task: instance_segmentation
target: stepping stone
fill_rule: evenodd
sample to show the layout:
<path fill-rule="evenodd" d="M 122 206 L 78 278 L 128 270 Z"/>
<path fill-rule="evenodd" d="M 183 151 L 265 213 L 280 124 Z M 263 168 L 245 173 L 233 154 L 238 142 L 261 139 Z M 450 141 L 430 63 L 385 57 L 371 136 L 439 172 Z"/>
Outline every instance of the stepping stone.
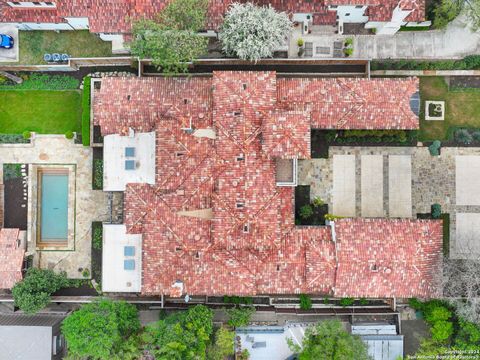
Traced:
<path fill-rule="evenodd" d="M 22 204 L 21 207 L 24 208 L 27 206 L 24 204 Z"/>

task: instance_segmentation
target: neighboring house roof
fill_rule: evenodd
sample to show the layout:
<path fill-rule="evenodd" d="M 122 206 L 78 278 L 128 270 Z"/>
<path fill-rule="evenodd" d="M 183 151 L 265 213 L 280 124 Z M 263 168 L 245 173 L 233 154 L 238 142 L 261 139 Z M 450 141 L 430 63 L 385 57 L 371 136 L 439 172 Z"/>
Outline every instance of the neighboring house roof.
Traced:
<path fill-rule="evenodd" d="M 54 343 L 52 337 L 57 334 L 56 330 L 54 334 L 53 328 L 63 320 L 65 316 L 61 315 L 45 315 L 41 314 L 33 315 L 9 314 L 7 315 L 0 315 L 0 348 L 1 350 L 0 359 L 37 360 L 51 359 L 54 351 L 53 346 Z M 60 355 L 62 350 L 58 349 Z"/>
<path fill-rule="evenodd" d="M 3 22 L 64 23 L 66 17 L 89 17 L 89 30 L 98 33 L 130 33 L 132 20 L 143 18 L 153 19 L 167 4 L 169 0 L 155 0 L 151 1 L 135 0 L 106 1 L 100 0 L 57 0 L 55 8 L 44 8 L 40 9 L 28 8 L 12 8 L 5 2 L 0 3 L 0 17 Z M 370 21 L 391 21 L 393 11 L 399 3 L 402 10 L 412 10 L 411 14 L 407 17 L 406 21 L 425 21 L 425 0 L 389 0 L 385 1 L 375 0 L 328 0 L 320 1 L 298 0 L 258 0 L 259 5 L 270 5 L 280 11 L 284 11 L 290 14 L 297 13 L 313 13 L 313 24 L 336 24 L 336 12 L 328 9 L 328 5 L 368 5 L 367 13 Z M 222 22 L 223 16 L 234 0 L 210 0 L 208 5 L 206 29 L 217 29 Z"/>
<path fill-rule="evenodd" d="M 190 78 L 179 81 L 174 78 L 106 78 L 94 97 L 94 123 L 101 126 L 103 133 L 122 132 L 130 126 L 138 126 L 146 131 L 155 130 L 157 139 L 156 154 L 156 185 L 128 184 L 125 193 L 125 225 L 129 234 L 143 234 L 143 276 L 142 293 L 178 295 L 183 291 L 190 294 L 227 294 L 248 295 L 272 293 L 323 293 L 336 294 L 338 286 L 345 291 L 357 292 L 356 284 L 349 285 L 343 277 L 338 278 L 337 268 L 342 269 L 349 260 L 339 256 L 329 227 L 296 227 L 294 223 L 294 188 L 277 186 L 275 180 L 275 158 L 286 152 L 286 157 L 308 156 L 307 125 L 312 112 L 309 105 L 299 104 L 295 110 L 287 109 L 289 96 L 278 101 L 278 81 L 274 72 L 214 72 L 213 78 Z M 404 236 L 400 229 L 407 223 L 395 220 L 374 220 L 367 222 L 344 220 L 336 226 L 342 248 L 357 247 L 359 251 L 368 246 L 368 238 L 360 244 L 343 234 L 372 226 L 383 229 L 384 242 L 391 244 L 389 228 L 395 227 L 395 242 L 401 244 Z M 424 256 L 433 261 L 442 243 L 440 222 L 433 222 L 434 232 L 422 235 L 432 244 L 421 253 L 402 252 L 409 261 L 422 263 Z M 434 288 L 421 285 L 424 281 L 423 272 L 411 280 L 412 294 L 428 297 Z M 375 294 L 406 295 L 402 284 L 392 283 L 392 288 L 371 289 Z M 350 80 L 358 87 L 369 82 L 349 79 L 341 82 L 348 98 Z M 279 123 L 277 116 L 287 116 L 286 121 L 299 126 L 299 134 L 293 134 L 293 126 Z M 215 137 L 195 136 L 197 130 L 214 130 Z M 379 112 L 371 116 L 374 123 L 380 124 L 386 114 Z M 412 221 L 411 226 L 423 229 L 424 222 Z M 376 84 L 381 86 L 385 83 L 400 84 L 384 78 Z M 191 121 L 191 130 L 184 130 L 185 118 Z M 403 264 L 399 263 L 394 273 L 404 273 Z M 400 122 L 393 124 L 387 118 L 385 126 L 399 126 Z M 406 78 L 405 83 L 418 85 L 416 80 Z M 393 87 L 383 86 L 384 91 L 396 91 Z M 196 98 L 191 89 L 197 89 L 200 95 Z M 130 102 L 121 101 L 130 95 Z M 187 104 L 183 101 L 189 93 Z M 168 112 L 158 110 L 168 107 Z M 411 241 L 407 230 L 407 242 Z M 428 271 L 422 266 L 419 271 Z"/>
<path fill-rule="evenodd" d="M 0 289 L 11 289 L 18 281 L 22 280 L 22 270 L 25 251 L 24 249 L 18 247 L 17 241 L 19 238 L 19 229 L 8 229 L 4 228 L 0 230 Z"/>

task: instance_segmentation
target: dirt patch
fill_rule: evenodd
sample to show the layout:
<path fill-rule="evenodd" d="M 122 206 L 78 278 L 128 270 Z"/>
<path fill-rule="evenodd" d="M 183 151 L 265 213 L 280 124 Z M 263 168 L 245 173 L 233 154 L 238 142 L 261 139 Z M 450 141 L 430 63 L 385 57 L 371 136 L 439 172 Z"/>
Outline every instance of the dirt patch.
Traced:
<path fill-rule="evenodd" d="M 421 320 L 402 320 L 402 333 L 404 336 L 404 349 L 405 355 L 414 355 L 418 350 L 420 346 L 421 341 L 425 338 L 429 338 L 429 328 L 425 321 Z"/>
<path fill-rule="evenodd" d="M 480 76 L 452 76 L 449 80 L 450 89 L 455 88 L 464 88 L 466 89 L 471 88 L 480 89 Z"/>
<path fill-rule="evenodd" d="M 27 230 L 27 200 L 24 199 L 24 190 L 22 178 L 11 179 L 5 180 L 4 185 L 4 227 L 9 228 L 18 228 L 22 230 Z"/>

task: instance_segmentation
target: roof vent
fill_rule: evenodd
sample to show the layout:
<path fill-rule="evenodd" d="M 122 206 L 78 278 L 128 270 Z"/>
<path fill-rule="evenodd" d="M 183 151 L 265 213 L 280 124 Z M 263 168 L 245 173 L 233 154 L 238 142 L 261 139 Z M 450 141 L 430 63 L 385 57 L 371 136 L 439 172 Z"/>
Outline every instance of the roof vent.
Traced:
<path fill-rule="evenodd" d="M 185 105 L 188 104 L 188 99 L 185 98 L 184 100 L 183 98 L 183 102 Z"/>
<path fill-rule="evenodd" d="M 237 202 L 236 204 L 236 208 L 239 209 L 243 208 L 244 207 L 244 203 L 242 202 Z"/>
<path fill-rule="evenodd" d="M 377 264 L 373 263 L 374 264 L 370 265 L 370 270 L 373 272 L 378 272 L 378 268 Z"/>
<path fill-rule="evenodd" d="M 244 224 L 243 227 L 243 232 L 245 233 L 249 233 L 250 227 L 248 222 Z"/>
<path fill-rule="evenodd" d="M 130 101 L 131 99 L 131 95 L 127 95 L 127 101 Z"/>
<path fill-rule="evenodd" d="M 242 84 L 243 90 L 246 90 L 247 88 L 247 84 L 245 83 Z"/>
<path fill-rule="evenodd" d="M 234 111 L 233 114 L 235 116 L 240 116 L 241 115 L 241 111 Z"/>

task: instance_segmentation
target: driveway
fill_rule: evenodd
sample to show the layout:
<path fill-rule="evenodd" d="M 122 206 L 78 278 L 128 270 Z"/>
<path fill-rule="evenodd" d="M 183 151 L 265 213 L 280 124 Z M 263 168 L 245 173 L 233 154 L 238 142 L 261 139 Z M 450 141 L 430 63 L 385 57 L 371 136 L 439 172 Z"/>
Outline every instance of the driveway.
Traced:
<path fill-rule="evenodd" d="M 14 47 L 11 49 L 0 49 L 0 62 L 17 62 L 19 59 L 18 33 L 18 28 L 12 25 L 8 24 L 0 24 L 0 34 L 4 34 L 12 36 L 14 40 Z"/>
<path fill-rule="evenodd" d="M 434 59 L 462 58 L 468 55 L 480 53 L 480 32 L 472 32 L 466 23 L 466 19 L 462 17 L 458 17 L 443 30 L 408 32 L 399 32 L 393 36 L 381 35 L 376 36 L 368 35 L 360 35 L 355 37 L 354 44 L 354 53 L 352 57 L 366 59 L 407 59 L 411 58 L 420 59 Z"/>

